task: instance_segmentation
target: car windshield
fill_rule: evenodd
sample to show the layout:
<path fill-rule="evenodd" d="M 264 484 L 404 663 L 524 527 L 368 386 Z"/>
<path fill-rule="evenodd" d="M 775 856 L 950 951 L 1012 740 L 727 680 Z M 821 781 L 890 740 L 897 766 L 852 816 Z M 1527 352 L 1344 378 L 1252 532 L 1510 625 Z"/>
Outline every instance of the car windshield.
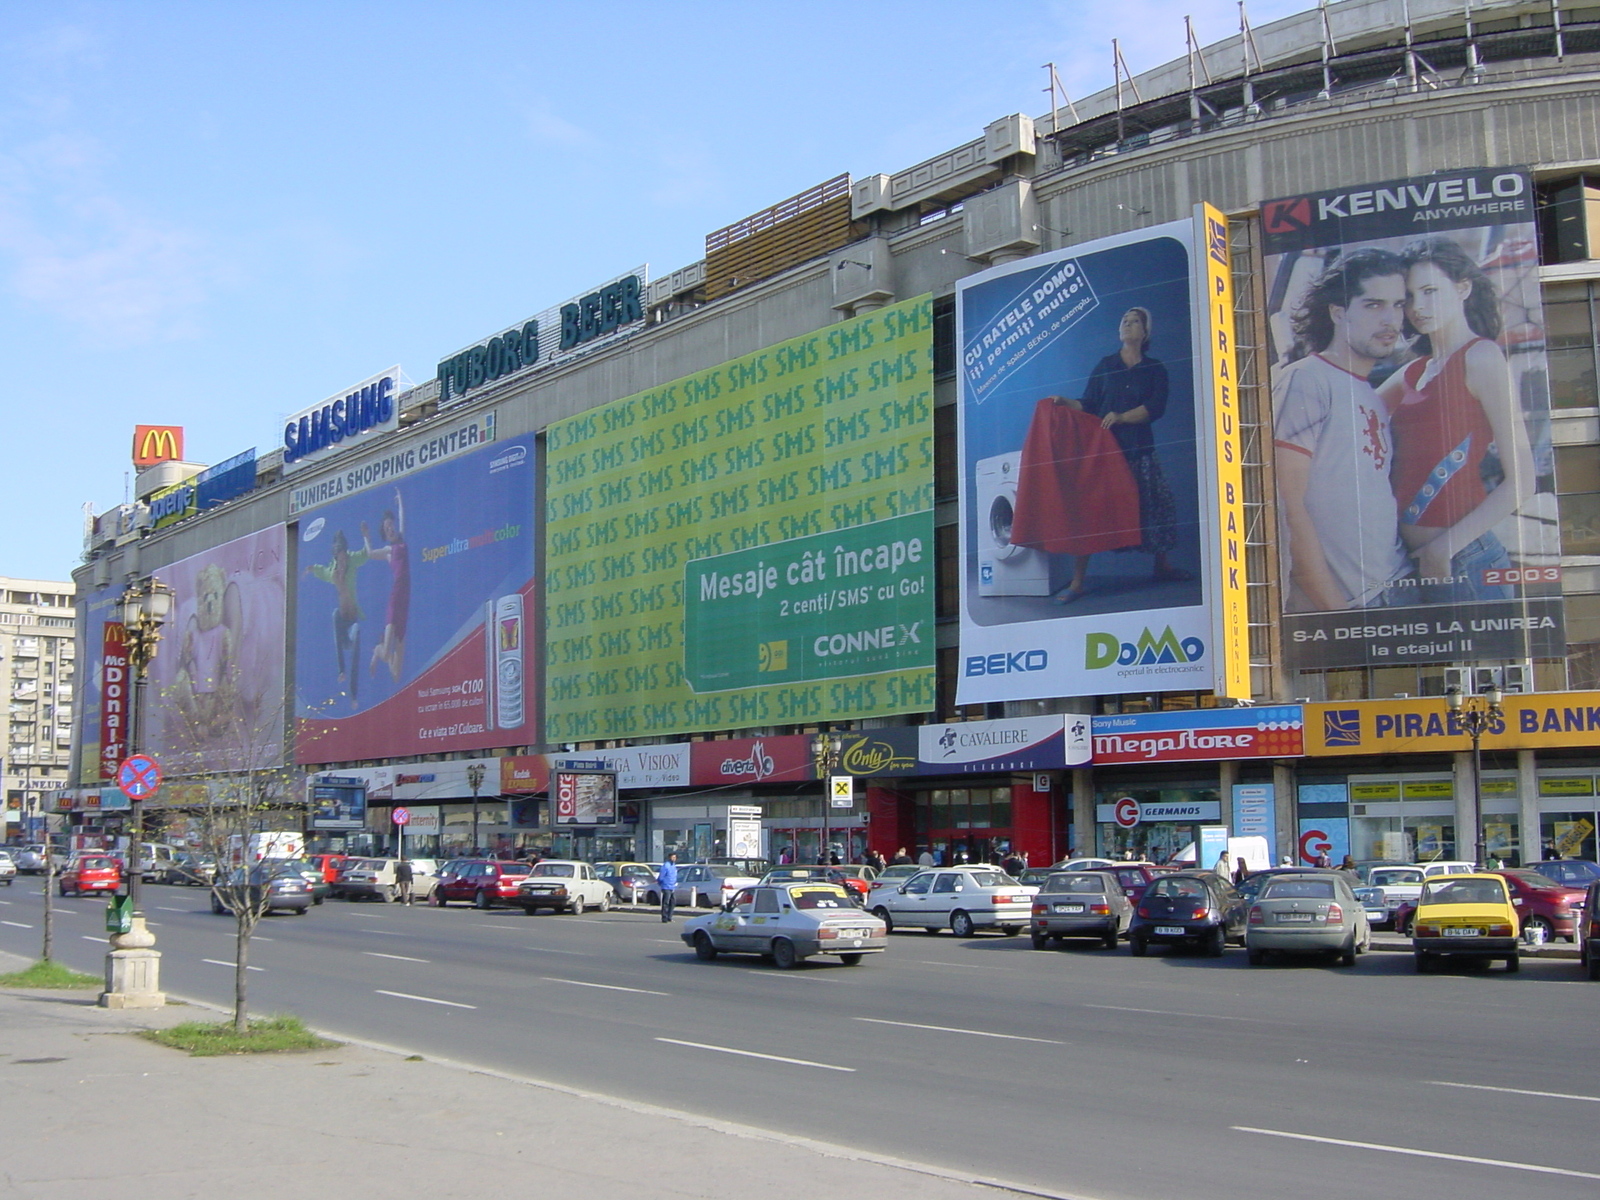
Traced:
<path fill-rule="evenodd" d="M 1261 893 L 1261 900 L 1282 899 L 1300 899 L 1331 900 L 1336 898 L 1335 886 L 1332 880 L 1289 879 L 1270 880 Z"/>
<path fill-rule="evenodd" d="M 1090 874 L 1054 874 L 1049 876 L 1042 889 L 1047 892 L 1065 892 L 1103 895 L 1105 890 L 1105 880 L 1102 876 Z"/>
<path fill-rule="evenodd" d="M 529 875 L 537 877 L 557 877 L 572 878 L 575 873 L 575 867 L 568 863 L 540 863 L 533 868 Z"/>
<path fill-rule="evenodd" d="M 1420 883 L 1423 878 L 1422 871 L 1415 869 L 1378 869 L 1371 872 L 1370 881 L 1371 886 L 1405 885 Z"/>
<path fill-rule="evenodd" d="M 796 907 L 803 910 L 852 908 L 854 907 L 842 888 L 836 886 L 794 887 L 790 892 L 791 898 Z"/>
<path fill-rule="evenodd" d="M 1204 898 L 1206 894 L 1204 885 L 1194 878 L 1169 878 L 1158 880 L 1152 883 L 1147 894 L 1153 897 L 1180 898 Z"/>
<path fill-rule="evenodd" d="M 1508 873 L 1524 886 L 1534 890 L 1568 891 L 1572 889 L 1531 869 Z"/>
<path fill-rule="evenodd" d="M 1426 905 L 1477 904 L 1481 905 L 1504 904 L 1508 902 L 1504 883 L 1498 880 L 1484 879 L 1452 879 L 1428 883 L 1424 888 L 1420 903 Z"/>
<path fill-rule="evenodd" d="M 114 860 L 104 857 L 91 857 L 79 860 L 79 869 L 99 870 L 109 868 L 115 865 Z"/>
<path fill-rule="evenodd" d="M 1010 876 L 998 871 L 972 871 L 970 875 L 975 885 L 981 887 L 1004 887 L 1014 883 Z"/>
<path fill-rule="evenodd" d="M 743 869 L 734 866 L 712 865 L 704 868 L 706 877 L 724 879 L 745 877 Z"/>
<path fill-rule="evenodd" d="M 922 869 L 915 864 L 897 864 L 887 867 L 877 875 L 877 880 L 887 880 L 897 878 L 908 878 Z"/>

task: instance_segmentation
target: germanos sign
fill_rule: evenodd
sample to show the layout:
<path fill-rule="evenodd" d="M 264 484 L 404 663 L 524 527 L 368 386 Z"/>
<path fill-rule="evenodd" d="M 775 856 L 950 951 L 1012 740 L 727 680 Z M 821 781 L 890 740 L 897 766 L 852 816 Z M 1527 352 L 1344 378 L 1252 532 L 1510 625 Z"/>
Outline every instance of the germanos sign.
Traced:
<path fill-rule="evenodd" d="M 1398 700 L 1316 704 L 1305 706 L 1305 754 L 1324 756 L 1376 753 L 1430 753 L 1471 749 L 1471 739 L 1443 697 Z M 1600 747 L 1600 691 L 1502 696 L 1502 715 L 1493 718 L 1481 741 L 1485 749 L 1582 748 Z"/>

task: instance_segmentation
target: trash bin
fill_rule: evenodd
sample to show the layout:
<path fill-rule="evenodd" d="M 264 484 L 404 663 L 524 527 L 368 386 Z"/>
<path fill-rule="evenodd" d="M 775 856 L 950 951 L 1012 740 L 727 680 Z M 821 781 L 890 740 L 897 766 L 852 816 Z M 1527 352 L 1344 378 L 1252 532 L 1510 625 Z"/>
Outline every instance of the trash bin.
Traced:
<path fill-rule="evenodd" d="M 130 932 L 133 908 L 131 897 L 110 896 L 108 900 L 105 927 L 108 932 L 114 934 L 126 934 Z"/>

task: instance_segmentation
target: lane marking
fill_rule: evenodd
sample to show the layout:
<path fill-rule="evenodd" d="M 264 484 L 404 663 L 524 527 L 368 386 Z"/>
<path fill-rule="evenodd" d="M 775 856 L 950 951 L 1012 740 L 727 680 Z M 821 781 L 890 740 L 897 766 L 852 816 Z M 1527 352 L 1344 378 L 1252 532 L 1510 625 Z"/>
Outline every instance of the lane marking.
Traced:
<path fill-rule="evenodd" d="M 1414 1148 L 1316 1136 L 1292 1132 L 1240 1126 L 1231 1126 L 1236 1131 L 1363 1150 L 1373 1150 L 1418 1157 L 1562 1176 L 1567 1177 L 1600 1180 L 1599 1174 L 1528 1163 L 1430 1151 Z"/>
<path fill-rule="evenodd" d="M 893 1026 L 998 1039 L 1057 1045 L 1067 1045 L 1063 1041 L 966 1029 L 862 1017 L 855 1017 L 854 1020 L 870 1023 Z"/>
<path fill-rule="evenodd" d="M 1263 1023 L 1261 1019 L 1173 1011 L 1098 1004 L 1085 1004 L 1081 1007 L 1105 1010 L 1156 1015 L 1162 1015 L 1193 1019 L 1205 1019 L 1254 1023 Z"/>
<path fill-rule="evenodd" d="M 681 939 L 658 939 L 652 939 L 655 943 L 664 944 L 682 945 L 683 943 Z"/>
<path fill-rule="evenodd" d="M 665 1043 L 739 1056 L 848 1073 L 855 1073 L 855 1068 L 840 1066 L 713 1045 L 657 1036 L 654 1040 Z"/>
<path fill-rule="evenodd" d="M 86 940 L 93 941 L 97 943 L 104 943 L 108 939 L 97 936 L 87 935 L 80 935 L 82 940 Z"/>
<path fill-rule="evenodd" d="M 0 921 L 0 925 L 4 925 L 9 926 L 26 929 L 31 929 L 35 927 L 31 925 L 13 921 Z"/>
<path fill-rule="evenodd" d="M 389 996 L 422 1002 L 465 1009 L 474 1009 L 478 1006 L 417 995 L 379 989 L 375 989 L 375 993 Z"/>
<path fill-rule="evenodd" d="M 409 936 L 408 934 L 401 932 L 384 930 L 366 929 L 359 929 L 358 932 L 364 932 L 387 936 Z"/>
<path fill-rule="evenodd" d="M 588 982 L 554 977 L 541 977 L 544 981 L 553 982 L 583 987 L 656 996 L 669 997 L 670 993 L 637 988 Z"/>
<path fill-rule="evenodd" d="M 430 960 L 400 955 L 389 954 L 378 952 L 361 952 L 367 956 L 378 957 L 387 959 L 427 964 Z"/>
<path fill-rule="evenodd" d="M 931 960 L 912 960 L 923 965 L 930 965 L 940 967 L 951 967 L 989 971 L 1013 971 L 1017 968 L 993 966 L 982 964 L 948 963 Z"/>
<path fill-rule="evenodd" d="M 526 927 L 513 925 L 512 926 L 493 924 L 480 925 L 479 928 L 491 929 L 508 930 L 524 931 Z"/>
<path fill-rule="evenodd" d="M 232 961 L 208 959 L 202 959 L 202 962 L 236 969 L 238 964 Z M 263 971 L 266 969 L 251 965 L 247 965 L 245 969 L 248 971 Z"/>
<path fill-rule="evenodd" d="M 191 912 L 196 910 L 185 909 L 162 906 L 156 906 L 156 911 L 164 911 L 178 913 L 184 913 Z"/>
<path fill-rule="evenodd" d="M 1445 1081 L 1428 1081 L 1431 1085 L 1539 1097 L 1600 1103 L 1600 1096 L 1557 1093 L 1552 1092 Z"/>
<path fill-rule="evenodd" d="M 530 946 L 525 948 L 531 952 L 550 953 L 577 956 L 594 957 L 594 953 L 534 946 Z"/>

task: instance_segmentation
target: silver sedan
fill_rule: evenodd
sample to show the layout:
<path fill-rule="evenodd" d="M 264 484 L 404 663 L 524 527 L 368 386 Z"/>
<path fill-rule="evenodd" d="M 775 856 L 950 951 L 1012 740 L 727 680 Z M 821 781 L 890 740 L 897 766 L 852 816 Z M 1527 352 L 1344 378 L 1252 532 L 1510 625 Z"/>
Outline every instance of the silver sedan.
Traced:
<path fill-rule="evenodd" d="M 1336 873 L 1316 873 L 1274 875 L 1264 886 L 1248 910 L 1245 941 L 1250 965 L 1261 965 L 1270 952 L 1337 954 L 1341 965 L 1350 966 L 1370 947 L 1371 931 L 1366 912 L 1347 881 Z"/>
<path fill-rule="evenodd" d="M 883 921 L 861 910 L 838 884 L 798 881 L 743 888 L 718 911 L 688 920 L 680 934 L 701 960 L 711 961 L 724 952 L 749 953 L 771 958 L 778 967 L 787 969 L 814 955 L 836 955 L 845 966 L 857 966 L 866 954 L 880 953 L 887 947 L 887 929 Z"/>

